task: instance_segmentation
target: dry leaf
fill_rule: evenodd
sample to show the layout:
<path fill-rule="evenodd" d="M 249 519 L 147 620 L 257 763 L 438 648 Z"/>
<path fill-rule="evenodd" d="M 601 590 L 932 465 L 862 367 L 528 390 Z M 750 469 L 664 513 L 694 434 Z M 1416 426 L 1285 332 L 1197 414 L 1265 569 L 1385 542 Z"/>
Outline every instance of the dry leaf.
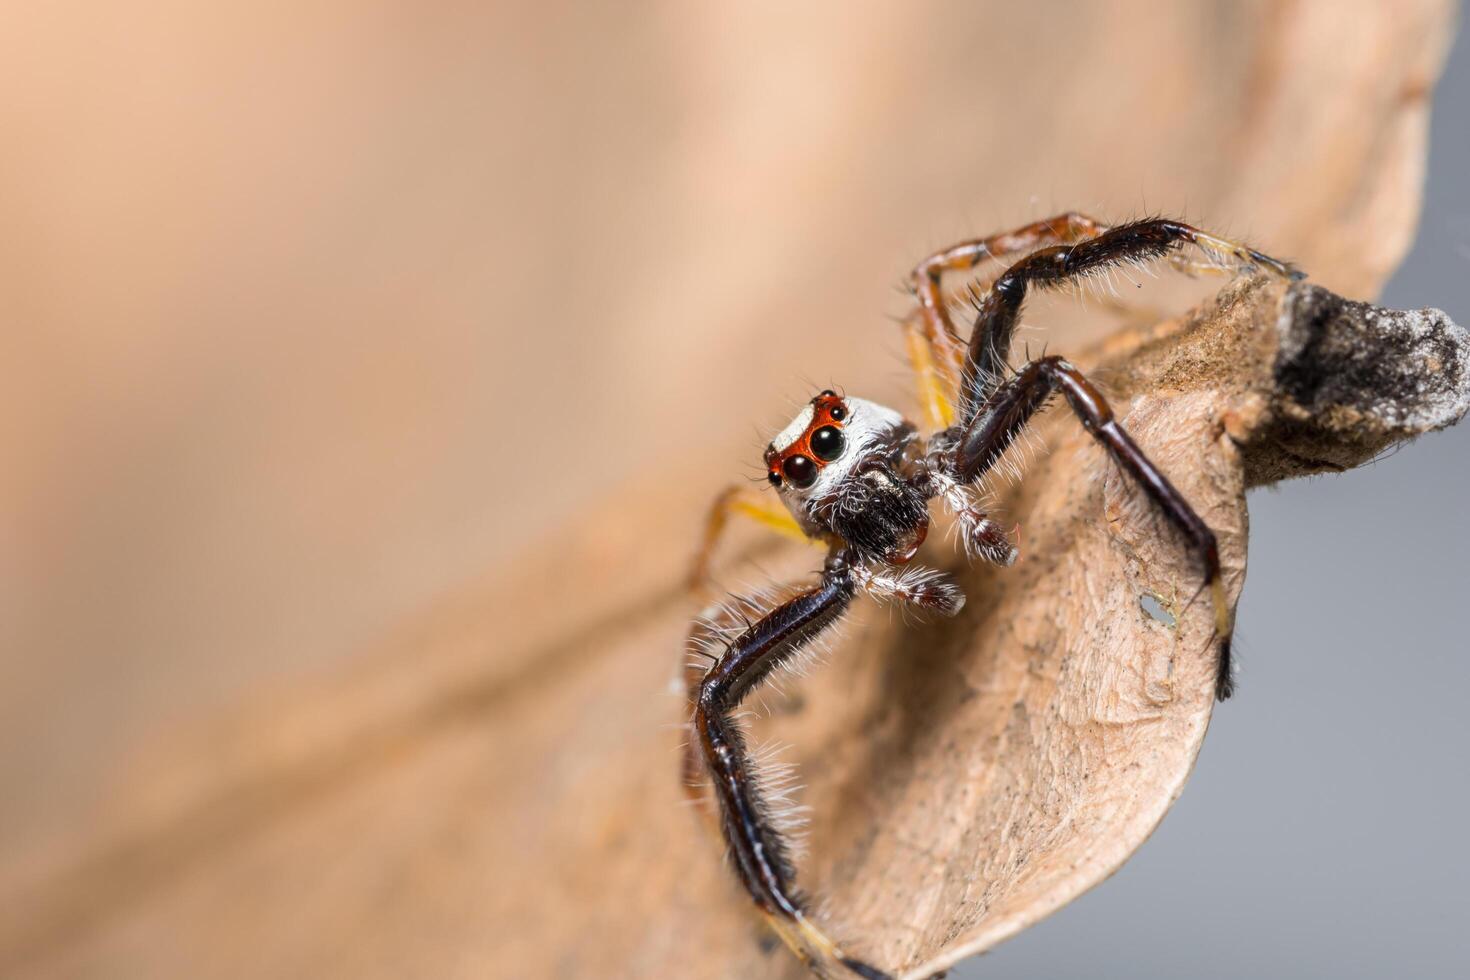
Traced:
<path fill-rule="evenodd" d="M 54 813 L 55 834 L 11 838 L 0 872 L 0 971 L 12 976 L 749 976 L 799 972 L 763 934 L 677 791 L 678 696 L 665 695 L 693 606 L 676 586 L 697 511 L 735 453 L 727 430 L 674 473 L 609 488 L 614 467 L 562 532 L 537 535 L 537 552 L 416 618 L 347 673 L 260 694 L 258 710 L 162 732 L 148 748 L 107 746 L 114 791 L 102 811 Z M 980 11 L 936 59 L 932 26 L 904 13 L 841 25 L 867 56 L 859 72 L 828 64 L 831 89 L 858 75 L 894 98 L 863 100 L 835 131 L 760 161 L 760 195 L 774 194 L 786 236 L 773 241 L 752 200 L 709 196 L 748 167 L 728 133 L 758 144 L 756 94 L 736 92 L 710 129 L 641 147 L 616 173 L 625 184 L 670 171 L 686 197 L 600 200 L 598 229 L 624 236 L 627 210 L 649 218 L 648 242 L 685 244 L 716 229 L 726 240 L 675 271 L 684 289 L 722 298 L 701 331 L 678 335 L 689 364 L 719 364 L 721 403 L 762 404 L 773 337 L 803 363 L 841 345 L 852 387 L 893 373 L 883 341 L 847 346 L 856 316 L 877 304 L 850 286 L 882 280 L 918 235 L 985 230 L 995 209 L 1016 216 L 1036 191 L 1115 217 L 1145 203 L 1224 220 L 1354 296 L 1376 291 L 1409 242 L 1417 213 L 1428 99 L 1450 8 L 1440 0 L 1342 13 L 1338 3 L 1148 5 L 1071 11 L 1066 19 L 1008 4 Z M 831 920 L 860 954 L 919 973 L 999 940 L 1108 873 L 1149 830 L 1181 786 L 1209 713 L 1199 610 L 1184 611 L 1196 578 L 1068 419 L 1045 426 L 1050 451 L 1006 505 L 1024 527 L 1024 562 L 1006 574 L 974 571 L 964 620 L 912 629 L 860 612 L 836 658 L 763 726 L 802 765 L 816 825 L 801 881 L 831 902 Z M 1343 402 L 1324 371 L 1296 378 L 1302 405 L 1262 394 L 1272 371 L 1276 296 L 1259 286 L 1193 326 L 1119 338 L 1093 353 L 1136 434 L 1225 536 L 1234 591 L 1243 562 L 1243 485 L 1324 466 L 1346 466 L 1457 411 L 1449 399 L 1409 418 L 1387 414 L 1401 399 Z M 690 312 L 670 290 L 666 252 L 632 245 L 646 265 L 594 269 L 569 318 L 582 325 L 622 311 L 606 346 L 570 352 L 560 330 L 526 336 L 546 297 L 497 313 L 536 363 L 559 362 L 566 382 L 653 420 L 690 401 L 687 389 L 606 375 L 607 350 L 660 351 Z M 708 99 L 748 72 L 742 46 L 706 23 L 675 66 Z M 974 85 L 974 37 L 1037 37 L 1062 30 L 1045 56 L 1000 44 L 984 64 L 1038 86 Z M 609 413 L 593 440 L 642 460 L 667 435 Z M 1424 339 L 1369 365 L 1447 379 L 1457 362 Z M 990 139 L 951 141 L 955 120 L 1001 119 L 1017 141 L 1002 155 Z M 1101 76 L 1113 80 L 1121 115 L 1065 95 Z M 503 512 L 538 529 L 565 503 L 516 499 Z M 561 227 L 522 227 L 515 254 L 552 254 Z M 802 574 L 810 554 L 760 551 L 760 566 L 778 576 Z M 1138 597 L 1151 589 L 1183 622 L 1177 630 L 1143 614 Z M 851 217 L 847 197 L 868 186 L 885 210 Z M 1362 347 L 1307 342 L 1294 334 L 1307 362 Z M 570 153 L 547 185 L 574 185 L 586 162 Z M 845 185 L 831 175 L 852 160 L 877 161 Z M 601 40 L 576 53 L 604 77 Z M 502 397 L 524 406 L 533 392 L 509 385 Z M 655 74 L 650 90 L 681 88 Z"/>
<path fill-rule="evenodd" d="M 12 964 L 45 950 L 48 972 L 88 972 L 104 962 L 144 956 L 155 972 L 228 972 L 215 957 L 277 973 L 359 975 L 436 970 L 509 976 L 800 976 L 801 967 L 767 940 L 676 785 L 681 699 L 667 693 L 694 602 L 674 588 L 545 650 L 535 669 L 508 681 L 478 683 L 392 711 L 374 683 L 338 697 L 341 714 L 385 718 L 335 747 L 331 729 L 277 725 L 270 770 L 173 826 L 105 856 L 12 920 Z M 1210 719 L 1213 669 L 1207 604 L 1189 605 L 1198 572 L 1064 412 L 1051 412 L 1044 425 L 1049 449 L 1003 504 L 1024 529 L 1023 559 L 1013 568 L 962 571 L 970 601 L 959 620 L 920 626 L 862 616 L 827 666 L 758 726 L 764 735 L 793 745 L 815 821 L 800 880 L 831 902 L 833 926 L 868 960 L 918 978 L 996 943 L 1105 878 L 1142 842 L 1181 790 Z M 1341 300 L 1316 286 L 1252 282 L 1232 287 L 1197 317 L 1113 338 L 1091 357 L 1138 440 L 1219 533 L 1232 603 L 1244 572 L 1245 487 L 1283 475 L 1356 465 L 1395 441 L 1450 422 L 1470 408 L 1470 338 L 1438 313 L 1394 314 Z M 102 943 L 56 944 L 105 914 Z M 812 566 L 813 555 L 795 547 L 764 561 L 786 569 Z M 1179 622 L 1172 627 L 1144 612 L 1141 599 L 1153 595 Z M 464 640 L 457 636 L 408 638 L 411 650 Z M 273 938 L 269 949 L 234 945 L 261 932 Z M 297 881 L 290 901 L 270 900 L 285 880 Z M 316 908 L 324 918 L 301 925 L 300 910 Z"/>
<path fill-rule="evenodd" d="M 1209 723 L 1214 667 L 1208 604 L 1193 604 L 1199 572 L 1064 411 L 1047 420 L 1048 451 L 1000 508 L 1023 527 L 1023 559 L 1014 569 L 973 568 L 961 573 L 970 601 L 956 621 L 924 626 L 870 620 L 849 630 L 831 664 L 800 686 L 796 703 L 755 724 L 759 736 L 788 745 L 808 783 L 802 801 L 812 806 L 811 857 L 801 865 L 801 881 L 830 902 L 832 926 L 867 961 L 920 978 L 1001 941 L 1105 878 L 1145 839 L 1181 790 Z M 1230 289 L 1206 312 L 1181 324 L 1111 339 L 1098 372 L 1127 411 L 1126 426 L 1219 533 L 1232 603 L 1243 578 L 1246 487 L 1279 476 L 1356 466 L 1395 441 L 1452 422 L 1470 408 L 1470 339 L 1438 313 L 1394 314 L 1343 301 L 1316 286 L 1283 287 L 1256 282 Z M 757 943 L 746 901 L 656 773 L 673 757 L 674 737 L 612 742 L 581 719 L 639 703 L 628 688 L 654 684 L 657 674 L 641 668 L 650 648 L 668 649 L 679 602 L 671 610 L 621 633 L 578 688 L 547 694 L 570 731 L 555 758 L 574 765 L 576 739 L 597 743 L 600 776 L 563 787 L 539 777 L 522 803 L 541 827 L 523 829 L 554 852 L 561 900 L 596 891 L 624 896 L 575 938 L 560 933 L 554 902 L 513 910 L 515 946 L 500 963 L 514 974 L 593 975 L 601 964 L 628 975 L 743 976 L 802 973 L 785 952 Z M 1157 597 L 1174 627 L 1144 612 L 1147 596 Z"/>

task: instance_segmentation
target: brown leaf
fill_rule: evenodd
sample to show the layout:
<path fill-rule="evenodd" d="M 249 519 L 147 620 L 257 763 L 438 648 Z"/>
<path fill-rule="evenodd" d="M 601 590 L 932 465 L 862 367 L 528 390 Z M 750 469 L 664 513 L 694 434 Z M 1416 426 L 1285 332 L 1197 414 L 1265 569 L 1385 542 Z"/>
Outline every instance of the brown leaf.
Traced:
<path fill-rule="evenodd" d="M 248 913 L 248 933 L 272 936 L 270 948 L 248 950 L 274 972 L 308 972 L 327 953 L 333 974 L 392 973 L 397 962 L 516 976 L 800 976 L 796 961 L 762 941 L 748 904 L 680 795 L 675 778 L 683 703 L 669 688 L 693 601 L 670 588 L 543 649 L 533 671 L 425 695 L 371 678 L 335 694 L 336 716 L 383 719 L 338 735 L 315 714 L 274 713 L 274 745 L 234 740 L 235 789 L 59 882 L 49 901 L 23 910 L 12 933 L 45 945 L 104 914 L 115 920 L 106 945 L 52 949 L 48 961 L 61 969 L 119 953 L 118 902 L 146 900 L 137 923 L 154 966 L 193 973 L 206 950 L 229 950 Z M 1182 788 L 1209 721 L 1214 665 L 1207 602 L 1192 603 L 1199 572 L 1065 412 L 1051 412 L 1044 427 L 1049 448 L 1003 505 L 1023 528 L 1023 558 L 1013 569 L 958 568 L 971 599 L 959 620 L 919 626 L 862 613 L 827 666 L 756 726 L 763 736 L 792 744 L 815 819 L 801 880 L 831 902 L 833 926 L 868 960 L 922 977 L 1023 929 L 1111 873 L 1148 835 Z M 1251 281 L 1228 289 L 1201 315 L 1114 337 L 1091 356 L 1135 437 L 1219 533 L 1232 603 L 1244 572 L 1245 486 L 1286 473 L 1356 465 L 1391 442 L 1455 420 L 1470 407 L 1470 338 L 1438 313 L 1396 314 L 1342 301 L 1319 287 Z M 470 620 L 448 634 L 409 637 L 409 650 L 438 650 L 495 633 Z M 375 928 L 336 936 L 297 927 L 302 908 L 326 912 L 317 928 L 374 918 Z M 812 567 L 814 556 L 797 548 L 764 556 L 777 572 Z M 188 922 L 188 936 L 157 945 L 160 926 Z M 1377 366 L 1343 383 L 1342 357 Z M 1144 612 L 1144 597 L 1155 596 L 1174 626 Z M 297 881 L 289 902 L 277 892 L 283 880 Z M 265 771 L 246 780 L 254 752 Z"/>
<path fill-rule="evenodd" d="M 1056 412 L 1045 427 L 1049 449 L 1000 508 L 1023 527 L 1023 558 L 1013 569 L 959 569 L 971 601 L 956 621 L 920 626 L 873 617 L 849 630 L 829 666 L 799 688 L 797 703 L 754 725 L 759 737 L 788 744 L 808 782 L 803 801 L 812 807 L 811 856 L 801 867 L 802 881 L 830 902 L 834 927 L 869 961 L 922 977 L 1015 933 L 1108 876 L 1142 843 L 1182 789 L 1209 722 L 1214 669 L 1208 602 L 1195 602 L 1199 571 L 1065 412 Z M 1470 340 L 1438 313 L 1391 315 L 1303 284 L 1291 289 L 1255 281 L 1229 290 L 1203 315 L 1112 340 L 1100 366 L 1133 434 L 1219 534 L 1232 604 L 1244 575 L 1245 487 L 1266 478 L 1358 464 L 1392 441 L 1457 419 L 1470 405 Z M 600 759 L 599 777 L 522 804 L 547 825 L 523 830 L 560 853 L 555 900 L 511 913 L 527 959 L 508 959 L 534 975 L 559 964 L 575 976 L 595 973 L 597 963 L 635 964 L 642 975 L 738 976 L 770 974 L 787 954 L 762 952 L 746 904 L 656 772 L 673 758 L 674 737 L 613 744 L 585 720 L 608 710 L 648 714 L 633 689 L 652 687 L 659 675 L 646 666 L 650 649 L 669 649 L 679 618 L 675 608 L 615 639 L 594 679 L 557 692 L 553 714 L 571 727 L 551 757 L 573 765 L 580 744 Z M 557 936 L 555 907 L 606 889 L 625 896 L 633 917 L 615 915 L 590 944 Z M 1299 377 L 1333 370 L 1337 390 L 1304 403 Z M 1329 348 L 1380 368 L 1346 385 Z M 1144 597 L 1156 597 L 1172 626 L 1145 613 Z M 1415 378 L 1415 386 L 1382 384 L 1388 376 Z M 809 553 L 778 564 L 811 566 Z"/>
<path fill-rule="evenodd" d="M 265 690 L 244 715 L 156 730 L 198 710 L 187 693 L 125 703 L 155 742 L 63 717 L 69 747 L 87 746 L 114 789 L 94 792 L 92 771 L 17 748 L 26 765 L 86 781 L 86 790 L 32 807 L 44 829 L 10 836 L 0 871 L 0 971 L 8 975 L 347 976 L 799 976 L 783 950 L 772 950 L 677 789 L 679 696 L 666 694 L 693 606 L 677 585 L 698 511 L 776 388 L 813 362 L 856 387 L 896 374 L 877 319 L 883 289 L 915 247 L 1049 207 L 1092 206 L 1111 219 L 1148 205 L 1230 223 L 1352 296 L 1375 293 L 1409 242 L 1417 215 L 1428 95 L 1447 33 L 1448 3 L 1423 0 L 1342 15 L 1339 3 L 1145 5 L 1070 8 L 1067 17 L 1015 4 L 971 8 L 952 33 L 907 12 L 843 18 L 834 51 L 861 50 L 861 63 L 774 47 L 757 14 L 734 39 L 708 12 L 597 22 L 543 77 L 586 76 L 525 116 L 526 144 L 551 118 L 593 121 L 603 87 L 653 113 L 590 183 L 584 154 L 535 159 L 534 189 L 596 215 L 572 258 L 619 256 L 626 264 L 556 265 L 567 231 L 535 205 L 478 267 L 537 267 L 513 303 L 493 293 L 464 322 L 496 321 L 493 349 L 523 355 L 488 416 L 581 432 L 598 461 L 585 481 L 550 493 L 517 471 L 490 507 L 497 532 L 535 538 L 536 549 L 409 622 L 345 673 Z M 1067 418 L 1047 422 L 1048 451 L 1005 505 L 1024 530 L 1022 563 L 1007 573 L 967 572 L 971 600 L 960 622 L 911 627 L 861 609 L 832 661 L 759 725 L 801 764 L 815 827 L 801 882 L 831 902 L 831 923 L 861 954 L 917 974 L 998 941 L 1107 875 L 1149 831 L 1182 785 L 1208 717 L 1206 640 L 1193 569 Z M 1342 372 L 1304 370 L 1276 383 L 1277 294 L 1257 285 L 1232 291 L 1210 316 L 1116 339 L 1092 352 L 1136 435 L 1224 535 L 1233 596 L 1243 570 L 1244 485 L 1349 464 L 1454 414 L 1457 402 L 1409 404 L 1416 392 L 1389 383 L 1376 400 L 1354 400 L 1326 383 Z M 346 570 L 404 511 L 372 508 L 371 486 L 393 499 L 423 474 L 403 467 L 378 415 L 359 410 L 345 430 L 318 424 L 304 459 L 358 447 L 335 475 L 367 501 L 339 521 L 350 537 L 301 582 Z M 114 665 L 88 660 L 88 682 L 145 670 L 211 672 L 210 655 L 249 659 L 276 634 L 248 599 L 199 611 L 236 645 L 197 641 L 156 662 L 147 643 Z M 1365 318 L 1307 289 L 1294 295 L 1287 347 L 1307 370 L 1373 348 L 1340 334 Z M 770 113 L 766 88 L 741 86 L 755 49 L 817 92 L 865 88 L 815 137 L 799 112 Z M 1451 377 L 1453 336 L 1431 317 L 1401 321 L 1425 335 L 1372 361 L 1394 378 Z M 445 427 L 410 384 L 395 402 L 374 374 L 361 390 L 412 446 Z M 407 347 L 426 292 L 408 276 L 382 319 Z M 754 550 L 761 572 L 784 578 L 810 569 L 811 553 Z M 473 167 L 446 214 L 481 184 L 524 196 L 515 169 L 487 177 Z M 419 235 L 384 234 L 400 244 L 392 262 L 445 266 Z M 465 458 L 502 433 L 454 419 L 468 434 L 436 455 Z M 561 287 L 579 342 L 545 325 L 548 295 Z M 199 334 L 163 291 L 159 309 L 139 318 Z M 268 488 L 297 456 L 263 454 L 250 471 Z M 544 399 L 549 364 L 561 387 L 615 408 L 588 416 L 585 399 Z M 287 448 L 304 418 L 293 409 L 261 445 Z M 216 516 L 228 542 L 259 530 L 231 508 Z M 195 565 L 145 591 L 169 608 Z M 144 344 L 131 388 L 151 388 L 159 358 Z M 1182 622 L 1174 629 L 1141 610 L 1149 590 Z M 646 78 L 609 53 L 655 50 Z M 341 352 L 335 341 L 300 369 L 310 378 Z M 108 582 L 87 597 L 133 613 Z M 276 221 L 246 252 L 276 255 Z M 657 472 L 614 485 L 624 459 Z M 289 662 L 294 672 L 332 649 L 322 641 Z M 108 322 L 107 294 L 80 321 Z M 697 369 L 666 377 L 668 352 Z M 240 319 L 250 337 L 276 308 Z M 58 588 L 53 610 L 73 610 L 74 592 Z M 455 388 L 442 368 L 422 387 Z M 545 534 L 571 503 L 576 519 Z M 488 84 L 465 87 L 476 107 Z"/>

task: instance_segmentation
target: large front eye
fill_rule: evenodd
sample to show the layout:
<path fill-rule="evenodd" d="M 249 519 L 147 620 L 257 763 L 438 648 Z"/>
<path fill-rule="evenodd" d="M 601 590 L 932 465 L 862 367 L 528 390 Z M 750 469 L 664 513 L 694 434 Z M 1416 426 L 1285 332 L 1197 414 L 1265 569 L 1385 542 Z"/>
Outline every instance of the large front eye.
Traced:
<path fill-rule="evenodd" d="M 811 459 L 802 455 L 798 455 L 788 458 L 784 463 L 782 469 L 787 481 L 794 487 L 798 489 L 807 489 L 815 483 L 817 475 L 817 467 Z"/>
<path fill-rule="evenodd" d="M 829 462 L 839 457 L 845 449 L 845 438 L 841 430 L 833 426 L 823 426 L 813 433 L 810 442 L 811 447 L 817 458 L 825 462 Z"/>

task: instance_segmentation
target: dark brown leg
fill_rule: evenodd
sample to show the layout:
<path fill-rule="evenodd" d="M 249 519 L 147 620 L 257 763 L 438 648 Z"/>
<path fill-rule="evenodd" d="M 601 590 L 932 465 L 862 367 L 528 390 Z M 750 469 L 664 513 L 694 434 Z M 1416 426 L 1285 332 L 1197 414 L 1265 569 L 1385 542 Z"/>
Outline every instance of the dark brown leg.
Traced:
<path fill-rule="evenodd" d="M 1154 465 L 1119 424 L 1104 397 L 1076 368 L 1058 356 L 1032 361 L 992 392 L 955 449 L 956 476 L 967 482 L 980 478 L 1001 456 L 1020 431 L 1058 390 L 1086 429 L 1137 484 L 1171 524 L 1183 533 L 1203 563 L 1204 584 L 1211 592 L 1219 651 L 1216 696 L 1223 700 L 1233 691 L 1230 655 L 1231 624 L 1223 590 L 1216 537 L 1183 496 Z"/>
<path fill-rule="evenodd" d="M 1286 278 L 1301 278 L 1291 266 L 1240 244 L 1221 239 L 1192 226 L 1168 219 L 1147 219 L 1111 228 L 1081 242 L 1044 247 L 1026 256 L 1001 275 L 980 300 L 966 358 L 960 400 L 959 425 L 969 428 L 980 406 L 1004 376 L 1016 325 L 1029 285 L 1055 286 L 1126 263 L 1145 262 L 1163 257 L 1185 244 L 1194 244 L 1210 255 L 1226 259 L 1242 268 L 1260 268 Z"/>
<path fill-rule="evenodd" d="M 854 596 L 857 585 L 844 556 L 837 554 L 828 559 L 819 585 L 782 603 L 739 635 L 703 676 L 695 696 L 692 729 L 719 807 L 720 827 L 739 877 L 765 918 L 799 958 L 818 966 L 839 965 L 868 980 L 887 977 L 883 972 L 847 956 L 812 922 L 794 885 L 794 873 L 785 844 L 772 822 L 752 768 L 741 731 L 731 713 L 762 680 L 839 618 Z"/>
<path fill-rule="evenodd" d="M 926 335 L 934 351 L 941 370 L 957 385 L 966 345 L 958 336 L 948 312 L 942 288 L 942 276 L 947 272 L 972 270 L 988 259 L 1003 259 L 1040 246 L 1073 242 L 1107 231 L 1107 226 L 1077 212 L 1067 212 L 1014 230 L 960 243 L 929 256 L 917 265 L 911 274 L 912 285 L 918 298 Z"/>

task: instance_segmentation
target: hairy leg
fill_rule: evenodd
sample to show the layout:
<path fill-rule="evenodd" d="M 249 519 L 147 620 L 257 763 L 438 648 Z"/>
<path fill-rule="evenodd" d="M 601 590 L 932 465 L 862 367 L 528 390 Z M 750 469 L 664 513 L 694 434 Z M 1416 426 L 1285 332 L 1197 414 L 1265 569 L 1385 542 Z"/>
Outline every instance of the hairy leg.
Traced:
<path fill-rule="evenodd" d="M 786 844 L 773 824 L 770 809 L 762 794 L 742 732 L 732 714 L 752 689 L 837 620 L 853 599 L 857 586 L 844 556 L 834 555 L 828 558 L 819 585 L 784 601 L 734 639 L 700 681 L 694 701 L 692 729 L 718 807 L 720 828 L 739 878 L 761 913 L 793 951 L 815 969 L 840 964 L 863 977 L 883 977 L 884 973 L 848 957 L 813 923 L 797 890 Z"/>
<path fill-rule="evenodd" d="M 1021 430 L 1058 390 L 1086 429 L 1100 443 L 1112 459 L 1141 487 L 1153 505 L 1182 533 L 1203 564 L 1204 587 L 1210 589 L 1219 654 L 1216 694 L 1222 700 L 1229 697 L 1233 689 L 1230 645 L 1232 625 L 1224 593 L 1216 537 L 1183 496 L 1154 465 L 1119 424 L 1106 400 L 1081 372 L 1060 357 L 1046 357 L 1027 364 L 990 394 L 956 447 L 954 457 L 956 478 L 969 482 L 979 479 L 1002 455 Z"/>
<path fill-rule="evenodd" d="M 883 972 L 844 953 L 811 919 L 795 883 L 787 845 L 779 829 L 734 713 L 745 697 L 774 671 L 793 658 L 837 621 L 859 591 L 947 615 L 955 615 L 965 603 L 963 593 L 943 575 L 928 569 L 852 565 L 844 552 L 835 552 L 827 559 L 819 584 L 782 601 L 733 637 L 690 684 L 693 713 L 682 773 L 691 798 L 703 806 L 708 785 L 716 805 L 713 816 L 742 883 L 771 927 L 802 960 L 819 972 L 841 969 L 869 980 L 887 977 Z M 696 626 L 695 645 L 718 643 L 730 621 L 745 621 L 751 602 L 738 602 L 725 623 Z"/>
<path fill-rule="evenodd" d="M 1112 227 L 1080 242 L 1039 248 L 1010 267 L 980 299 L 966 357 L 960 399 L 959 424 L 969 428 L 983 402 L 1002 383 L 1016 326 L 1029 286 L 1060 286 L 1129 262 L 1146 262 L 1167 256 L 1188 243 L 1198 246 L 1206 255 L 1239 268 L 1257 268 L 1285 278 L 1300 278 L 1300 274 L 1287 264 L 1241 244 L 1228 241 L 1181 222 L 1165 219 L 1149 219 Z"/>
<path fill-rule="evenodd" d="M 1009 534 L 1001 525 L 992 519 L 981 504 L 975 487 L 956 478 L 947 467 L 940 465 L 929 470 L 925 475 L 933 494 L 956 519 L 957 527 L 965 553 L 973 559 L 977 558 L 1000 566 L 1011 566 L 1018 557 L 1018 551 Z"/>
<path fill-rule="evenodd" d="M 959 386 L 964 359 L 965 344 L 959 337 L 949 314 L 942 286 L 943 275 L 947 272 L 972 270 L 988 259 L 1003 259 L 1040 246 L 1073 242 L 1102 233 L 1108 227 L 1078 212 L 1067 212 L 1013 230 L 963 242 L 932 254 L 919 263 L 911 274 L 911 282 L 919 302 L 919 314 L 927 337 L 934 350 L 938 368 L 955 388 Z"/>

